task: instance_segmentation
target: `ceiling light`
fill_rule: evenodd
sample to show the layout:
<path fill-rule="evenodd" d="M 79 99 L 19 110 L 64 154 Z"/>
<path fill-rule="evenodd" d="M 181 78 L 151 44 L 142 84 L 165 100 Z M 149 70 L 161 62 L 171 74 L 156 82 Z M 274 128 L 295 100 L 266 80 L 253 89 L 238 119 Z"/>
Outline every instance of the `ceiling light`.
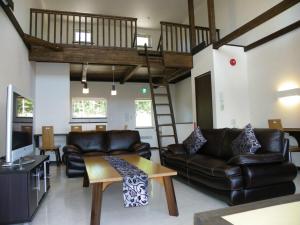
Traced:
<path fill-rule="evenodd" d="M 84 82 L 84 88 L 83 86 L 82 93 L 85 94 L 89 94 L 89 89 L 86 82 L 85 84 Z"/>
<path fill-rule="evenodd" d="M 113 82 L 112 86 L 111 93 L 112 96 L 116 96 L 117 95 L 117 91 L 115 86 L 114 77 L 115 70 L 115 66 L 112 66 L 113 78 Z"/>
<path fill-rule="evenodd" d="M 88 66 L 88 62 L 86 65 L 82 65 L 82 82 L 85 83 L 87 82 L 87 76 Z"/>
<path fill-rule="evenodd" d="M 117 92 L 114 84 L 112 85 L 111 94 L 112 96 L 116 96 L 117 94 Z"/>

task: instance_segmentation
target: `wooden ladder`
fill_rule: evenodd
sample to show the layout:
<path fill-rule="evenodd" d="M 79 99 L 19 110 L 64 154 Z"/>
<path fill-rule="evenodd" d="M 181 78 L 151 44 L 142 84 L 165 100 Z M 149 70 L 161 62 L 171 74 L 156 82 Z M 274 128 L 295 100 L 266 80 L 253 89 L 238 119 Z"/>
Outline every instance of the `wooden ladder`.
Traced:
<path fill-rule="evenodd" d="M 153 81 L 149 60 L 148 50 L 145 44 L 145 51 L 146 63 L 148 72 L 150 88 L 151 92 L 152 103 L 154 114 L 155 125 L 160 158 L 161 160 L 161 153 L 164 147 L 162 140 L 168 138 L 173 138 L 174 142 L 172 143 L 178 144 L 178 139 L 174 114 L 170 92 L 169 82 L 155 83 Z M 171 127 L 173 132 L 174 133 L 170 133 L 164 134 L 162 127 Z M 160 118 L 169 118 L 170 122 L 164 123 L 160 123 Z M 160 112 L 161 108 L 167 108 L 170 110 L 167 112 Z M 165 101 L 157 103 L 157 98 L 163 99 Z M 158 89 L 161 92 L 157 92 Z"/>

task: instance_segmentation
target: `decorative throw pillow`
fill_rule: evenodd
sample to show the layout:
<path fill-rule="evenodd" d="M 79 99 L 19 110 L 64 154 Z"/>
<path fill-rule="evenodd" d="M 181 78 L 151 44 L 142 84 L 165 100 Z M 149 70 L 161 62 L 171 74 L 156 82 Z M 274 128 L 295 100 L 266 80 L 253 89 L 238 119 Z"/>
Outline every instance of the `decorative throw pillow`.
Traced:
<path fill-rule="evenodd" d="M 251 125 L 252 124 L 248 124 L 241 133 L 232 143 L 232 149 L 235 155 L 251 153 L 249 154 L 255 154 L 258 149 L 262 147 L 256 138 L 254 131 Z"/>
<path fill-rule="evenodd" d="M 199 127 L 197 127 L 183 142 L 183 144 L 186 149 L 188 154 L 194 154 L 198 152 L 201 148 L 207 141 L 202 134 L 202 133 Z"/>

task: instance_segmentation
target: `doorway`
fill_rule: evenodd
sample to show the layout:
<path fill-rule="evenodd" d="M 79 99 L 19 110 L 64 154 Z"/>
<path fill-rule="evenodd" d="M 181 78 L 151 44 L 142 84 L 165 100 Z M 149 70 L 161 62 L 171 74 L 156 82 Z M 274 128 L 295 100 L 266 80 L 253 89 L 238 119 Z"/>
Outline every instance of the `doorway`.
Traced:
<path fill-rule="evenodd" d="M 212 98 L 211 77 L 211 72 L 207 72 L 207 73 L 200 75 L 195 78 L 195 85 L 196 103 L 196 107 L 197 125 L 201 127 L 202 128 L 209 129 L 213 128 L 213 111 Z"/>

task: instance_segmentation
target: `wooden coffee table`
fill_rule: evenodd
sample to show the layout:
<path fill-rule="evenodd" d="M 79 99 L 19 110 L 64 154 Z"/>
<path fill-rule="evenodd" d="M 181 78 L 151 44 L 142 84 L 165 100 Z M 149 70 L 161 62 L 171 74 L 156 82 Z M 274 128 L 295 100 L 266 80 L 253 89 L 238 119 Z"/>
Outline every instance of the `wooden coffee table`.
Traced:
<path fill-rule="evenodd" d="M 84 161 L 86 166 L 86 171 L 83 182 L 83 186 L 88 187 L 90 183 L 92 186 L 92 194 L 91 225 L 99 225 L 100 223 L 101 210 L 102 200 L 102 194 L 109 185 L 115 182 L 121 182 L 123 179 L 121 175 L 104 159 L 100 156 L 95 156 L 91 157 L 84 157 Z M 135 155 L 126 155 L 117 157 L 125 160 L 138 168 L 143 171 L 147 174 L 149 179 L 154 179 L 164 186 L 165 190 L 167 203 L 168 205 L 169 215 L 174 216 L 178 216 L 178 210 L 172 179 L 171 177 L 177 175 L 177 172 L 173 170 L 152 162 L 152 161 L 146 159 Z"/>

